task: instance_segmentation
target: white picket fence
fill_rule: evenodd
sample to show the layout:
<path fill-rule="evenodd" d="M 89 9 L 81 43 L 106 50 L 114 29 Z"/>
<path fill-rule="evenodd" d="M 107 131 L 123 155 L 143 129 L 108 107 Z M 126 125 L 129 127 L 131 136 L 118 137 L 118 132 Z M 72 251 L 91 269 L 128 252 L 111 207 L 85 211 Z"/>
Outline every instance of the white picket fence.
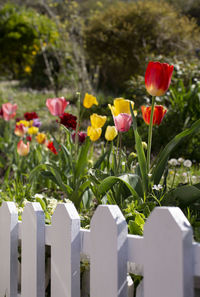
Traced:
<path fill-rule="evenodd" d="M 154 210 L 146 223 L 144 229 L 144 237 L 136 236 L 127 234 L 127 224 L 120 210 L 117 206 L 102 205 L 98 207 L 91 221 L 91 230 L 80 229 L 80 218 L 73 204 L 58 204 L 52 217 L 52 225 L 45 225 L 45 216 L 39 203 L 27 203 L 22 216 L 22 222 L 18 221 L 17 209 L 13 202 L 4 202 L 0 208 L 0 297 L 18 297 L 18 245 L 21 241 L 21 297 L 45 297 L 45 245 L 51 246 L 51 297 L 80 297 L 80 255 L 87 255 L 90 260 L 90 297 L 127 297 L 127 272 L 140 271 L 144 277 L 143 282 L 144 292 L 142 293 L 144 297 L 194 297 L 194 277 L 200 277 L 200 244 L 193 242 L 193 238 L 191 226 L 179 208 L 171 207 L 161 207 Z"/>

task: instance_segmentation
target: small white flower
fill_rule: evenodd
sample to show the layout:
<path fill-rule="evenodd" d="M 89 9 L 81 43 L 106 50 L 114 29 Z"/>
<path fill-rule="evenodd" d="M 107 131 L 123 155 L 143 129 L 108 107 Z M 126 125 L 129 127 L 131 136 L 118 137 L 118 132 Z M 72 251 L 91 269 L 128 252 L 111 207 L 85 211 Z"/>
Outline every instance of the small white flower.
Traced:
<path fill-rule="evenodd" d="M 183 177 L 187 177 L 187 173 L 185 171 L 182 175 Z"/>
<path fill-rule="evenodd" d="M 42 194 L 37 194 L 37 192 L 34 196 L 35 200 L 36 198 L 43 199 L 44 197 L 44 195 Z"/>
<path fill-rule="evenodd" d="M 148 173 L 148 176 L 151 177 L 153 175 L 150 173 Z"/>
<path fill-rule="evenodd" d="M 187 159 L 189 160 L 185 160 L 183 163 L 184 166 L 188 168 L 189 168 L 193 165 L 192 164 L 191 160 Z"/>
<path fill-rule="evenodd" d="M 177 166 L 178 164 L 178 163 L 177 159 L 173 158 L 169 160 L 168 163 L 169 165 L 173 166 Z"/>
<path fill-rule="evenodd" d="M 192 178 L 191 176 L 192 182 L 196 182 L 197 181 L 197 177 L 196 176 L 192 176 Z"/>
<path fill-rule="evenodd" d="M 163 188 L 162 185 L 158 184 L 159 185 L 153 185 L 152 189 L 155 190 L 159 191 L 160 190 Z"/>
<path fill-rule="evenodd" d="M 178 157 L 178 161 L 181 165 L 185 160 L 185 159 L 180 157 L 179 159 Z"/>

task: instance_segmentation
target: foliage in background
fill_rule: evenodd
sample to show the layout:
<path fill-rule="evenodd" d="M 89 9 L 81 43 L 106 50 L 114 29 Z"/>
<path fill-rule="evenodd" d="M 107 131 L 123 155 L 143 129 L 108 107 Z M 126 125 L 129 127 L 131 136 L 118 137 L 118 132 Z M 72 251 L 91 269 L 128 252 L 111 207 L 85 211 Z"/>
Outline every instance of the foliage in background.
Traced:
<path fill-rule="evenodd" d="M 171 56 L 178 55 L 180 56 L 185 54 L 190 55 L 194 53 L 199 41 L 199 28 L 193 20 L 189 20 L 186 16 L 182 16 L 171 6 L 163 1 L 159 2 L 147 1 L 139 1 L 132 3 L 118 3 L 117 5 L 108 7 L 105 12 L 92 16 L 84 31 L 86 53 L 94 65 L 99 65 L 100 69 L 100 82 L 99 87 L 116 91 L 123 87 L 124 82 L 136 73 L 143 75 L 146 63 L 156 55 Z"/>
<path fill-rule="evenodd" d="M 8 4 L 6 4 L 0 11 L 0 45 L 1 49 L 0 56 L 0 72 L 4 77 L 8 76 L 12 78 L 22 78 L 26 74 L 30 74 L 32 66 L 34 63 L 36 55 L 42 50 L 40 49 L 48 44 L 54 45 L 59 36 L 54 22 L 50 20 L 47 16 L 38 14 L 35 10 Z"/>

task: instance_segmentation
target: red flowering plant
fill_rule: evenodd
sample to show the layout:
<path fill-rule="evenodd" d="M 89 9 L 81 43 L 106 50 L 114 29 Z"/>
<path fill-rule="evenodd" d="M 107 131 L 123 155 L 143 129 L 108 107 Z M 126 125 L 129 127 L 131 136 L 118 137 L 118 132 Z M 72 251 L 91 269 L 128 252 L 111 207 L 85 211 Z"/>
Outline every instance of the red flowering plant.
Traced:
<path fill-rule="evenodd" d="M 141 138 L 138 132 L 136 118 L 130 105 L 133 120 L 132 124 L 134 132 L 137 155 L 138 160 L 139 176 L 134 176 L 137 180 L 136 185 L 137 189 L 140 183 L 140 190 L 143 194 L 144 200 L 145 203 L 147 197 L 152 194 L 153 189 L 157 188 L 162 189 L 159 196 L 163 204 L 169 203 L 169 197 L 172 198 L 174 204 L 176 199 L 183 203 L 188 203 L 190 198 L 194 195 L 193 200 L 197 199 L 196 192 L 199 191 L 199 197 L 200 195 L 200 191 L 196 187 L 194 191 L 195 185 L 187 185 L 174 189 L 171 191 L 167 192 L 166 186 L 167 168 L 167 163 L 170 155 L 176 146 L 180 144 L 183 139 L 189 137 L 193 134 L 199 132 L 200 128 L 200 120 L 196 121 L 192 126 L 174 137 L 165 147 L 160 153 L 157 158 L 152 164 L 151 159 L 151 153 L 152 133 L 154 125 L 160 125 L 167 111 L 166 107 L 159 105 L 155 105 L 155 100 L 157 96 L 161 96 L 165 94 L 170 86 L 173 70 L 173 65 L 168 65 L 167 63 L 153 62 L 149 62 L 145 75 L 145 86 L 147 91 L 152 97 L 152 104 L 149 106 L 142 106 L 141 108 L 143 119 L 148 126 L 148 136 L 147 153 L 146 157 L 145 154 Z M 188 191 L 188 186 L 191 190 L 190 195 L 187 195 Z M 137 190 L 134 195 L 139 198 Z M 162 178 L 165 172 L 165 177 L 163 180 Z M 161 181 L 163 181 L 163 185 L 160 186 Z"/>

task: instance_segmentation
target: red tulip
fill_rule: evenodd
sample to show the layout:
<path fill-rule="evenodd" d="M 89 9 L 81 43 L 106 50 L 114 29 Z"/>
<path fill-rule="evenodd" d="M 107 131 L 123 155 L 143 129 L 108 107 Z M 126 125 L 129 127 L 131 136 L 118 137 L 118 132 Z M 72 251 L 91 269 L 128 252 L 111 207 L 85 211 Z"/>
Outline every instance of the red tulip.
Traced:
<path fill-rule="evenodd" d="M 59 117 L 60 119 L 59 123 L 63 125 L 67 128 L 70 129 L 68 128 L 72 128 L 74 131 L 76 128 L 77 123 L 76 120 L 77 122 L 77 117 L 71 114 L 67 113 L 62 113 L 64 114 Z"/>
<path fill-rule="evenodd" d="M 170 84 L 174 66 L 166 63 L 154 62 L 149 62 L 149 63 L 146 70 L 145 77 L 145 83 L 146 89 L 149 94 L 153 96 L 161 96 L 165 94 L 168 89 Z"/>
<path fill-rule="evenodd" d="M 47 146 L 47 147 L 50 151 L 56 155 L 58 154 L 58 153 L 53 143 L 53 141 L 48 141 Z"/>
<path fill-rule="evenodd" d="M 119 115 L 113 117 L 116 129 L 118 130 L 116 131 L 123 132 L 127 132 L 130 128 L 132 121 L 132 116 L 129 114 L 125 113 L 122 113 L 118 114 Z"/>
<path fill-rule="evenodd" d="M 5 103 L 6 104 L 2 104 L 3 116 L 4 120 L 9 121 L 11 119 L 15 117 L 17 108 L 17 104 Z"/>
<path fill-rule="evenodd" d="M 29 135 L 27 135 L 26 138 L 27 141 L 31 142 L 32 141 L 32 137 Z"/>
<path fill-rule="evenodd" d="M 87 133 L 85 132 L 78 132 L 78 140 L 81 145 L 85 140 L 87 136 Z M 75 142 L 75 138 L 76 132 L 73 132 L 71 136 L 72 136 L 72 140 Z"/>
<path fill-rule="evenodd" d="M 46 105 L 48 108 L 51 114 L 55 116 L 60 116 L 64 114 L 64 111 L 67 106 L 69 103 L 70 102 L 66 101 L 64 97 L 59 97 L 61 98 L 57 98 L 47 99 L 46 101 Z"/>
<path fill-rule="evenodd" d="M 17 145 L 17 151 L 20 156 L 26 156 L 29 152 L 29 143 L 28 141 L 26 145 L 22 140 L 20 140 Z"/>
<path fill-rule="evenodd" d="M 153 125 L 160 125 L 165 114 L 166 114 L 167 110 L 166 108 L 160 105 L 156 105 L 154 108 L 153 121 Z M 150 123 L 151 107 L 142 106 L 141 108 L 142 112 L 143 118 L 146 124 L 148 124 Z"/>
<path fill-rule="evenodd" d="M 30 121 L 34 119 L 37 119 L 38 117 L 37 113 L 35 112 L 27 112 L 25 113 L 24 114 L 24 119 L 25 117 L 26 121 Z"/>

